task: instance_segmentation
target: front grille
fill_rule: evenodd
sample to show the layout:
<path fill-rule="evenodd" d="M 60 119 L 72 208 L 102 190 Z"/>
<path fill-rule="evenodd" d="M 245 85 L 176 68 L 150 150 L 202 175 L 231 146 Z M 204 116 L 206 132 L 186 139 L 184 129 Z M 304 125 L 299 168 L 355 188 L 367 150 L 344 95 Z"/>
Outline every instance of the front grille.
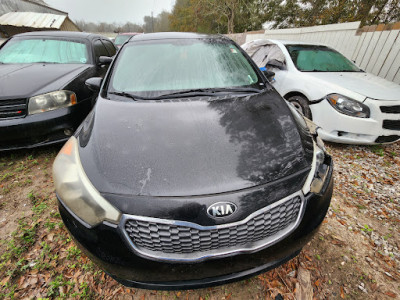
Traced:
<path fill-rule="evenodd" d="M 400 130 L 400 120 L 384 120 L 383 123 L 383 127 L 384 129 L 395 130 Z"/>
<path fill-rule="evenodd" d="M 396 135 L 391 135 L 389 136 L 380 136 L 374 141 L 377 143 L 388 143 L 396 141 L 400 139 L 400 136 Z"/>
<path fill-rule="evenodd" d="M 382 113 L 389 113 L 396 114 L 400 114 L 400 105 L 396 105 L 398 106 L 380 106 L 380 109 Z"/>
<path fill-rule="evenodd" d="M 302 194 L 298 193 L 296 195 L 286 198 L 256 212 L 239 222 L 213 226 L 202 226 L 193 223 L 134 216 L 127 216 L 124 222 L 124 233 L 134 250 L 144 256 L 161 260 L 173 260 L 194 261 L 223 256 L 229 256 L 239 252 L 252 252 L 271 244 L 291 232 L 297 226 L 302 208 L 303 200 Z"/>
<path fill-rule="evenodd" d="M 9 100 L 0 100 L 0 119 L 14 118 L 18 117 L 22 117 L 26 116 L 27 110 L 27 106 L 26 99 L 13 99 Z"/>

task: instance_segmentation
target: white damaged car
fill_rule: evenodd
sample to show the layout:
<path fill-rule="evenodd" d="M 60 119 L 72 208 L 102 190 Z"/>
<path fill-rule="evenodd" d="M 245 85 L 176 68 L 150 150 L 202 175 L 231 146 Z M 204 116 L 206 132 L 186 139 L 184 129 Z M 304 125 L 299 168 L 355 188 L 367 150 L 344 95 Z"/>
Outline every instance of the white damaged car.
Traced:
<path fill-rule="evenodd" d="M 318 133 L 321 138 L 325 140 L 339 143 L 358 144 L 369 144 L 390 143 L 400 140 L 400 85 L 363 71 L 352 62 L 333 49 L 323 45 L 298 42 L 271 40 L 255 40 L 241 46 L 251 57 L 260 68 L 264 68 L 275 73 L 272 82 L 277 91 L 307 117 L 319 126 Z"/>

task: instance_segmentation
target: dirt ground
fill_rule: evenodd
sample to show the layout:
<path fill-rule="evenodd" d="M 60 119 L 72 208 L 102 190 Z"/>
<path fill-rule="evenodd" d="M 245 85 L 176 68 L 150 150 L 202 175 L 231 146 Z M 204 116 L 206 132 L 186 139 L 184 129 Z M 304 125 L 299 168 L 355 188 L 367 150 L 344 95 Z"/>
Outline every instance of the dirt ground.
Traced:
<path fill-rule="evenodd" d="M 212 288 L 184 291 L 153 291 L 125 288 L 106 275 L 95 265 L 74 245 L 65 229 L 58 213 L 51 175 L 51 165 L 61 146 L 47 147 L 38 149 L 0 153 L 0 287 L 0 299 L 37 299 L 41 298 L 92 299 L 285 299 L 294 299 L 302 287 L 299 283 L 299 269 L 311 275 L 311 285 L 314 299 L 400 299 L 400 142 L 387 146 L 347 146 L 332 144 L 326 145 L 335 162 L 335 186 L 331 206 L 319 232 L 297 257 L 280 267 L 263 274 L 244 281 Z"/>

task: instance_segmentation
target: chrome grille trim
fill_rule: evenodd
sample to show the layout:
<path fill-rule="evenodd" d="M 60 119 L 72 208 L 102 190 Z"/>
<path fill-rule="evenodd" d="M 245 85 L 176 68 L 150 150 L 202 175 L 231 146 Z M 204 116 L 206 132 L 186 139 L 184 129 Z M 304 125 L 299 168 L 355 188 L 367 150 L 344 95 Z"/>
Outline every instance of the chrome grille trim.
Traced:
<path fill-rule="evenodd" d="M 252 253 L 263 249 L 276 243 L 284 238 L 294 231 L 298 226 L 304 213 L 305 201 L 303 193 L 299 191 L 251 214 L 243 220 L 231 223 L 211 226 L 202 226 L 194 223 L 183 221 L 172 220 L 130 215 L 123 215 L 118 226 L 126 242 L 133 251 L 139 256 L 152 260 L 164 262 L 172 262 L 187 263 L 198 262 L 206 260 L 231 256 L 244 253 Z M 259 216 L 295 198 L 300 198 L 300 204 L 295 221 L 290 223 L 286 227 L 275 233 L 258 240 L 239 245 L 202 251 L 198 251 L 187 253 L 181 253 L 154 251 L 148 248 L 142 247 L 135 244 L 126 229 L 126 224 L 130 221 L 148 223 L 156 223 L 162 225 L 187 228 L 201 231 L 220 230 L 231 228 L 245 224 Z"/>

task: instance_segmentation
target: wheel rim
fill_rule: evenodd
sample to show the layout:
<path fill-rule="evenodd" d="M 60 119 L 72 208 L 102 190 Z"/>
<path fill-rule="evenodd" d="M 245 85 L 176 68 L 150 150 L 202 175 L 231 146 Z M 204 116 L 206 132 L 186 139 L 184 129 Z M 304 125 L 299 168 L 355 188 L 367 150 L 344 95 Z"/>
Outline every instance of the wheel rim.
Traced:
<path fill-rule="evenodd" d="M 302 114 L 304 115 L 304 110 L 302 106 L 299 102 L 295 101 L 290 101 L 297 111 L 298 111 Z"/>

